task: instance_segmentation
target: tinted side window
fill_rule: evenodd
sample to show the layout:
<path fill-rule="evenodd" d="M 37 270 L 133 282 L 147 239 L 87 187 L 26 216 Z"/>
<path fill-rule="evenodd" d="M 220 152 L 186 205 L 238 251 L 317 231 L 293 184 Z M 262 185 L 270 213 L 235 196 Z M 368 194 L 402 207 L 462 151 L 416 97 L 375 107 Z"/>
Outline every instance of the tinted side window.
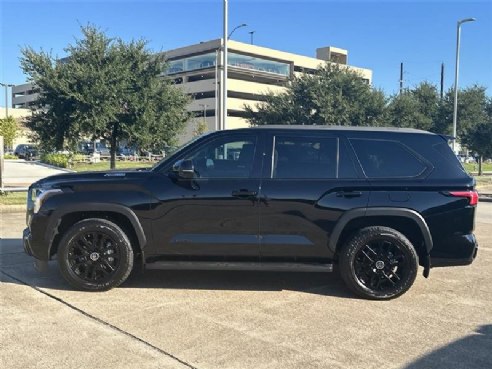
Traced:
<path fill-rule="evenodd" d="M 367 177 L 372 178 L 410 177 L 415 177 L 423 173 L 427 166 L 422 162 L 402 144 L 396 141 L 356 139 L 349 140 L 353 146 L 364 171 Z"/>
<path fill-rule="evenodd" d="M 250 177 L 253 168 L 256 145 L 256 139 L 253 137 L 249 137 L 237 138 L 231 138 L 215 140 L 202 146 L 189 157 L 193 162 L 197 177 L 202 178 L 246 178 Z"/>
<path fill-rule="evenodd" d="M 299 179 L 306 178 L 322 178 L 338 178 L 338 138 L 332 138 L 277 136 L 275 140 L 273 163 L 273 178 Z"/>

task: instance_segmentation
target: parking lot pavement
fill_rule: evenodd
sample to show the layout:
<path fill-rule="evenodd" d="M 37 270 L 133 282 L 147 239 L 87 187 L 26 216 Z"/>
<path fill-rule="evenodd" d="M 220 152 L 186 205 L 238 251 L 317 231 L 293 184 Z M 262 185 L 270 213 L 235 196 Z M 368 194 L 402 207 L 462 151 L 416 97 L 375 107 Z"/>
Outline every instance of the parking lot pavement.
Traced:
<path fill-rule="evenodd" d="M 27 187 L 32 183 L 42 178 L 49 176 L 67 172 L 63 169 L 57 169 L 38 162 L 19 160 L 4 160 L 5 166 L 3 177 L 3 182 L 5 187 Z"/>
<path fill-rule="evenodd" d="M 47 274 L 40 274 L 32 268 L 32 260 L 22 253 L 19 237 L 24 221 L 24 214 L 10 214 L 1 224 L 1 305 L 0 324 L 2 348 L 0 366 L 10 368 L 85 367 L 236 368 L 456 368 L 492 368 L 492 238 L 492 203 L 479 204 L 476 232 L 480 246 L 478 257 L 471 266 L 433 269 L 428 281 L 420 275 L 411 290 L 400 298 L 385 302 L 359 300 L 349 293 L 336 273 L 328 274 L 164 271 L 152 271 L 134 275 L 120 287 L 104 293 L 75 292 L 62 280 L 55 262 L 51 262 Z"/>

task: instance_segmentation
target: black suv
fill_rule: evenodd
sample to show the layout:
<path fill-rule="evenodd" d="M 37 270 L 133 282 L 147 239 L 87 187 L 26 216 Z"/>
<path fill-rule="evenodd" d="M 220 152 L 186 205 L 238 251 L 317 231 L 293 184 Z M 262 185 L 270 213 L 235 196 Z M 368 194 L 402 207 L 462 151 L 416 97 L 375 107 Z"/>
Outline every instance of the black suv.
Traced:
<path fill-rule="evenodd" d="M 447 137 L 411 129 L 322 127 L 317 126 L 267 126 L 210 133 L 193 141 L 148 170 L 97 172 L 51 176 L 35 183 L 29 188 L 27 225 L 23 238 L 26 252 L 35 257 L 40 268 L 56 254 L 62 274 L 73 287 L 88 290 L 106 290 L 123 283 L 136 264 L 151 269 L 211 269 L 316 272 L 331 271 L 336 263 L 344 280 L 355 293 L 367 298 L 386 299 L 402 295 L 413 284 L 420 264 L 426 278 L 431 267 L 470 264 L 476 256 L 477 246 L 473 232 L 475 211 L 478 199 L 474 179 L 467 174 L 449 147 Z"/>

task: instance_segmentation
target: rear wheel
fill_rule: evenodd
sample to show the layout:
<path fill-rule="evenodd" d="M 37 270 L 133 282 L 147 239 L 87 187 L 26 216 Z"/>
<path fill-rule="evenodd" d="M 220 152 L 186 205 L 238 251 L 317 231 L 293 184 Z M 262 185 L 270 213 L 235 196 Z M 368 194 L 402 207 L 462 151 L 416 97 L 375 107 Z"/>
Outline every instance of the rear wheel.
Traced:
<path fill-rule="evenodd" d="M 117 286 L 124 282 L 132 270 L 134 257 L 131 244 L 126 234 L 119 226 L 108 220 L 95 218 L 83 220 L 73 225 L 61 239 L 58 249 L 58 261 L 62 275 L 73 287 L 84 290 L 97 291 L 107 290 Z"/>
<path fill-rule="evenodd" d="M 395 298 L 406 292 L 414 283 L 418 269 L 418 256 L 412 244 L 403 234 L 389 227 L 374 226 L 361 229 L 341 248 L 339 261 L 341 276 L 349 288 L 362 297 L 381 300 Z"/>

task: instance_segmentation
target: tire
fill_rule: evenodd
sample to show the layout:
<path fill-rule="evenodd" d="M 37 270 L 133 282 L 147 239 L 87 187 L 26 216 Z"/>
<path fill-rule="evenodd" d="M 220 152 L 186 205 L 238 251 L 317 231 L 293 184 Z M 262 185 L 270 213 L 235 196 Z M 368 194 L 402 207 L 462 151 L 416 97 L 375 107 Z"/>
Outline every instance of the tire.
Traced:
<path fill-rule="evenodd" d="M 72 226 L 63 236 L 58 247 L 58 261 L 61 273 L 68 283 L 77 289 L 91 291 L 105 291 L 117 286 L 125 281 L 133 268 L 134 255 L 132 247 L 128 237 L 120 227 L 112 222 L 104 219 L 93 218 L 80 221 Z"/>
<path fill-rule="evenodd" d="M 415 281 L 419 265 L 418 256 L 415 249 L 409 240 L 401 233 L 389 227 L 377 226 L 372 226 L 358 230 L 343 246 L 339 255 L 339 262 L 341 277 L 349 288 L 358 295 L 367 299 L 380 300 L 386 300 L 398 297 L 408 291 Z"/>

